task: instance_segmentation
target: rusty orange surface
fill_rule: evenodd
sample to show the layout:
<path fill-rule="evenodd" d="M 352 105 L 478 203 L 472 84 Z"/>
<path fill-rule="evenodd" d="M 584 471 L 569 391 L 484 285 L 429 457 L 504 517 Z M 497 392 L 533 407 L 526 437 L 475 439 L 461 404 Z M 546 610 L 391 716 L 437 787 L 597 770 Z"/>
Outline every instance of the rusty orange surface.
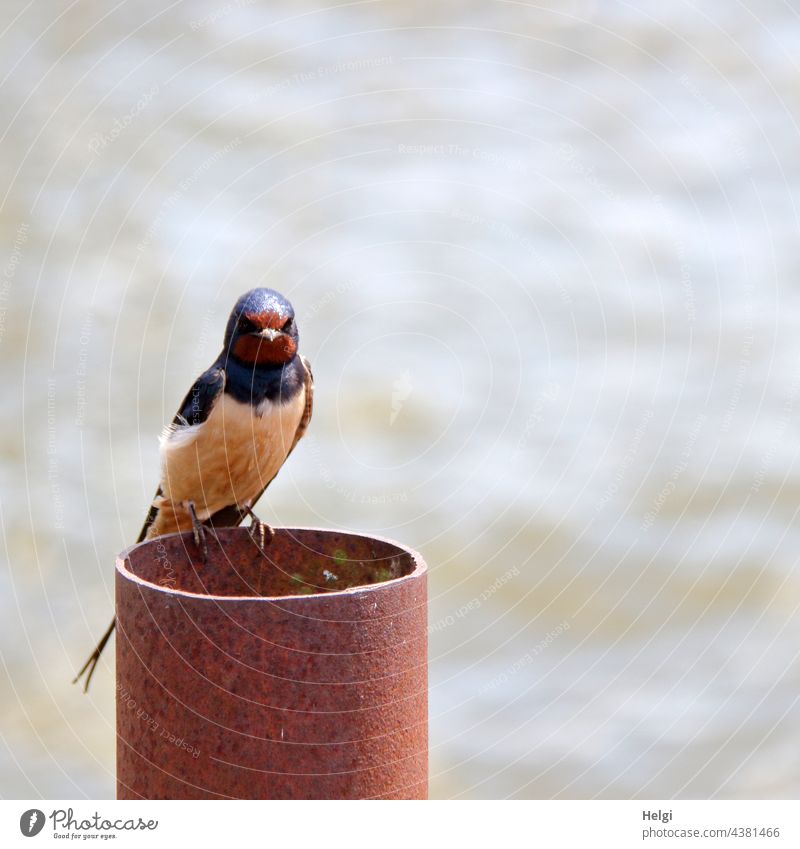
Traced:
<path fill-rule="evenodd" d="M 119 799 L 240 798 L 257 799 L 342 798 L 427 798 L 428 767 L 427 708 L 427 600 L 425 564 L 417 553 L 381 538 L 325 530 L 280 528 L 262 553 L 245 528 L 229 528 L 208 535 L 209 561 L 203 566 L 191 534 L 173 534 L 133 546 L 118 557 L 116 577 L 117 636 L 117 794 Z"/>

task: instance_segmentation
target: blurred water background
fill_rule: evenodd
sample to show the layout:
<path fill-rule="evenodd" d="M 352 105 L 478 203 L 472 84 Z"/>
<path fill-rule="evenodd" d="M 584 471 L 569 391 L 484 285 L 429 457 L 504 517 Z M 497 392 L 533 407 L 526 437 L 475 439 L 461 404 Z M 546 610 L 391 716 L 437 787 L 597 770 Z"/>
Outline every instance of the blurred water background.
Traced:
<path fill-rule="evenodd" d="M 259 507 L 272 523 L 375 530 L 418 548 L 430 563 L 431 792 L 436 797 L 793 797 L 800 794 L 799 433 L 798 145 L 800 26 L 796 4 L 770 0 L 703 3 L 605 0 L 315 3 L 250 0 L 51 5 L 5 0 L 0 40 L 0 223 L 0 353 L 5 377 L 2 416 L 2 719 L 0 793 L 6 797 L 113 797 L 114 790 L 113 651 L 85 698 L 69 679 L 111 616 L 114 554 L 135 539 L 157 477 L 157 436 L 193 379 L 217 354 L 229 306 L 248 287 L 271 284 L 292 298 L 318 390 L 313 427 Z"/>

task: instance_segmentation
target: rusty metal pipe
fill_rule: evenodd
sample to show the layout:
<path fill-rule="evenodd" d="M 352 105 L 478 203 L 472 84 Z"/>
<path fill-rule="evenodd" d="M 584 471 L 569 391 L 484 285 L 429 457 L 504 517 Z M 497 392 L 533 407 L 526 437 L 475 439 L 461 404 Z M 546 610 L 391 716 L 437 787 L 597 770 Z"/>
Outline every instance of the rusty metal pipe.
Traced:
<path fill-rule="evenodd" d="M 426 566 L 418 553 L 382 538 L 318 529 L 280 529 L 262 553 L 246 528 L 229 528 L 208 535 L 208 562 L 203 566 L 191 534 L 173 534 L 133 546 L 119 555 L 116 566 L 117 654 L 117 797 L 123 799 L 241 798 L 254 799 L 371 798 L 427 798 L 427 649 Z"/>

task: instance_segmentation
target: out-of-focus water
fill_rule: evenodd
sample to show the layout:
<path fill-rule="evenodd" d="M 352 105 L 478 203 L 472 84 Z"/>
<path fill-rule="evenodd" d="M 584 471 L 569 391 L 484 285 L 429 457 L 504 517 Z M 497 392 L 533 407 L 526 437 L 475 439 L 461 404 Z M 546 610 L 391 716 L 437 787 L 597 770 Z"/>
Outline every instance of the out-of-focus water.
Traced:
<path fill-rule="evenodd" d="M 113 672 L 109 656 L 87 699 L 68 681 L 111 615 L 114 554 L 135 538 L 157 476 L 157 436 L 194 376 L 214 360 L 230 305 L 245 288 L 268 283 L 292 297 L 318 386 L 313 428 L 260 506 L 273 523 L 327 525 L 379 531 L 421 549 L 431 566 L 431 787 L 433 796 L 600 797 L 786 797 L 800 794 L 799 434 L 800 380 L 798 245 L 800 22 L 786 3 L 461 2 L 457 3 L 359 2 L 321 6 L 304 2 L 81 3 L 62 8 L 7 0 L 1 40 L 0 354 L 5 375 L 2 411 L 2 585 L 0 596 L 3 678 L 0 792 L 3 796 L 104 797 L 114 793 Z"/>

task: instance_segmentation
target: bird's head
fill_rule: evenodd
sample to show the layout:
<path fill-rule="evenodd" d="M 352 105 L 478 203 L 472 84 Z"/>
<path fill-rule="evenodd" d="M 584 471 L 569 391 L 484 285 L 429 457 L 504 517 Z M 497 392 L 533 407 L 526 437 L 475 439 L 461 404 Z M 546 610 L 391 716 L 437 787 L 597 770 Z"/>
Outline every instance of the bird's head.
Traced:
<path fill-rule="evenodd" d="M 279 366 L 291 361 L 298 351 L 298 335 L 293 308 L 289 301 L 278 292 L 268 288 L 257 288 L 247 292 L 239 298 L 230 315 L 225 333 L 225 352 L 247 366 L 266 365 Z"/>

